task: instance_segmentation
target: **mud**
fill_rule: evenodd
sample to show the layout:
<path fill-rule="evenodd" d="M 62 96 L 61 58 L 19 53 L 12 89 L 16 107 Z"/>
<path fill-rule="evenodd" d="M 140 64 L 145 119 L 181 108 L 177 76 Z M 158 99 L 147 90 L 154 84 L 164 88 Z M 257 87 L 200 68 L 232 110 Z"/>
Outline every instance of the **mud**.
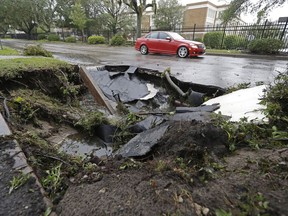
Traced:
<path fill-rule="evenodd" d="M 91 184 L 71 185 L 57 208 L 57 212 L 61 215 L 185 215 L 215 215 L 216 211 L 224 210 L 235 215 L 287 215 L 287 210 L 284 206 L 288 205 L 287 163 L 288 149 L 267 150 L 251 151 L 251 149 L 242 149 L 234 154 L 229 153 L 225 147 L 225 133 L 211 125 L 198 122 L 178 122 L 171 126 L 168 132 L 150 156 L 143 161 L 143 157 L 140 161 L 131 160 L 107 161 L 102 167 L 104 174 L 103 178 L 99 181 Z"/>

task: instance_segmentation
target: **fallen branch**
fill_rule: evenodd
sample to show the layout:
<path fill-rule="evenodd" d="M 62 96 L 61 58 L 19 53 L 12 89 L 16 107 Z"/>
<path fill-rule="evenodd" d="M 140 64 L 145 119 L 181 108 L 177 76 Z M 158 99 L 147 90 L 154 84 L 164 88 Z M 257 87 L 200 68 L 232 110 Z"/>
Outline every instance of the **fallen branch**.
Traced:
<path fill-rule="evenodd" d="M 60 158 L 53 156 L 42 154 L 36 154 L 36 155 L 48 158 L 52 159 L 57 160 L 67 165 L 72 166 L 71 164 L 65 161 Z"/>
<path fill-rule="evenodd" d="M 185 93 L 172 81 L 169 74 L 170 74 L 170 68 L 168 68 L 163 71 L 165 72 L 163 72 L 168 82 L 171 86 L 173 88 L 183 97 L 187 97 L 187 96 L 189 93 L 189 91 L 188 91 Z"/>

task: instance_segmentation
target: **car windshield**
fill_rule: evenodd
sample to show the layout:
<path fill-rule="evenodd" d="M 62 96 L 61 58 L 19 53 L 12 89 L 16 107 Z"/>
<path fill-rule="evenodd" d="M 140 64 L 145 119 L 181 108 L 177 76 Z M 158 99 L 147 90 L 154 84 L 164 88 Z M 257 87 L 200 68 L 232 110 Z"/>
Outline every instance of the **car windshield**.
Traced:
<path fill-rule="evenodd" d="M 185 38 L 184 38 L 180 35 L 178 33 L 170 32 L 168 33 L 174 38 L 172 39 L 179 40 L 185 40 Z"/>

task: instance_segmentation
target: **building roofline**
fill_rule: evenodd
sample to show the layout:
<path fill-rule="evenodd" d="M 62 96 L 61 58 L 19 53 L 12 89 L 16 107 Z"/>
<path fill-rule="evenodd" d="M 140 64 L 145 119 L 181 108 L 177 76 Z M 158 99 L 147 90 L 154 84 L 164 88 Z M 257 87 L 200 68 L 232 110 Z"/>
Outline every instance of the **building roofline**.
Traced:
<path fill-rule="evenodd" d="M 203 2 L 192 3 L 185 5 L 188 6 L 194 6 L 199 5 L 208 4 L 214 7 L 218 8 L 227 7 L 228 5 L 229 4 L 217 5 L 209 1 L 201 1 Z"/>

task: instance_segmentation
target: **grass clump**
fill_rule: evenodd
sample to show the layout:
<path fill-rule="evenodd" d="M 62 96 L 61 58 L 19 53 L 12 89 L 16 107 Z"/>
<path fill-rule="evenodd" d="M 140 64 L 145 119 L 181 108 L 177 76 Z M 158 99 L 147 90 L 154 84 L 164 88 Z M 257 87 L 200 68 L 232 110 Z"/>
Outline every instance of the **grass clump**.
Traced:
<path fill-rule="evenodd" d="M 39 58 L 34 57 L 36 58 L 27 58 L 7 59 L 0 59 L 0 79 L 2 78 L 9 79 L 14 78 L 20 75 L 22 71 L 27 71 L 45 69 L 54 69 L 67 68 L 71 66 L 67 63 L 63 61 L 58 60 L 51 58 L 45 58 L 37 57 Z"/>
<path fill-rule="evenodd" d="M 27 46 L 24 50 L 24 55 L 29 56 L 37 56 L 52 57 L 52 53 L 43 48 L 41 45 L 29 45 L 31 46 Z"/>
<path fill-rule="evenodd" d="M 30 177 L 30 175 L 28 174 L 22 174 L 19 176 L 14 176 L 12 180 L 10 182 L 9 194 L 11 194 L 11 193 L 19 188 L 27 182 Z"/>
<path fill-rule="evenodd" d="M 89 113 L 85 116 L 80 119 L 75 125 L 81 127 L 91 135 L 93 135 L 94 131 L 96 128 L 98 126 L 102 124 L 107 124 L 109 123 L 107 118 L 104 115 L 104 114 L 98 111 L 94 111 L 96 112 L 91 112 Z"/>
<path fill-rule="evenodd" d="M 43 177 L 41 181 L 42 184 L 45 190 L 49 192 L 50 196 L 51 197 L 53 198 L 61 189 L 63 182 L 62 183 L 63 179 L 61 169 L 62 163 L 60 163 L 60 164 L 54 167 L 49 170 L 46 170 L 46 177 Z"/>
<path fill-rule="evenodd" d="M 19 55 L 19 52 L 17 50 L 9 48 L 10 47 L 5 47 L 4 45 L 3 49 L 0 49 L 0 55 L 6 55 L 4 56 L 11 55 Z"/>

